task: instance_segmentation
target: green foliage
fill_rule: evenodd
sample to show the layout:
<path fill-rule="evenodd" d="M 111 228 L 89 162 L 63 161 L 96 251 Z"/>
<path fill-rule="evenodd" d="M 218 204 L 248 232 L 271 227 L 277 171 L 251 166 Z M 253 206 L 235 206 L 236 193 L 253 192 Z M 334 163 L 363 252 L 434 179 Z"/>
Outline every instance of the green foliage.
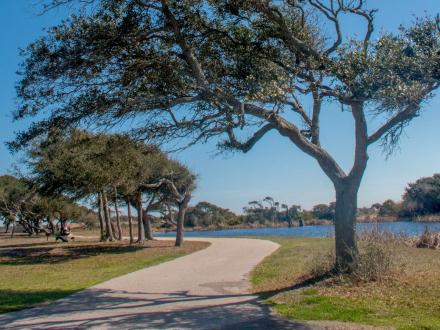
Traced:
<path fill-rule="evenodd" d="M 294 221 L 299 221 L 300 217 L 301 207 L 297 205 L 288 206 L 287 204 L 282 204 L 276 201 L 272 197 L 268 196 L 260 201 L 252 201 L 248 203 L 248 206 L 244 207 L 245 218 L 244 221 L 251 223 L 258 223 L 262 224 L 269 223 L 273 224 L 287 222 L 290 227 Z"/>
<path fill-rule="evenodd" d="M 408 106 L 418 105 L 430 96 L 440 81 L 438 22 L 429 17 L 417 20 L 411 27 L 403 27 L 398 35 L 382 33 L 378 39 L 340 40 L 330 47 L 328 42 L 339 37 L 328 33 L 316 22 L 329 16 L 338 22 L 341 13 L 349 14 L 361 19 L 374 19 L 374 11 L 355 1 L 329 12 L 310 1 L 269 1 L 266 5 L 253 1 L 168 1 L 166 6 L 157 1 L 152 2 L 101 0 L 94 3 L 93 9 L 71 17 L 49 30 L 46 35 L 28 46 L 23 52 L 22 76 L 17 89 L 21 104 L 14 117 L 19 118 L 36 115 L 48 110 L 49 116 L 31 126 L 29 130 L 20 134 L 12 147 L 19 147 L 54 127 L 64 129 L 84 122 L 107 127 L 131 116 L 143 116 L 139 126 L 132 129 L 132 133 L 159 139 L 192 138 L 194 142 L 229 133 L 231 128 L 251 127 L 271 120 L 247 107 L 239 112 L 237 104 L 241 102 L 278 108 L 278 117 L 298 100 L 292 94 L 310 95 L 312 85 L 325 97 L 345 104 L 347 99 L 367 102 L 374 112 L 390 115 L 405 111 Z M 417 113 L 411 111 L 383 132 L 384 142 L 395 141 L 404 124 Z M 219 146 L 234 147 L 233 140 Z"/>
<path fill-rule="evenodd" d="M 400 204 L 395 202 L 392 200 L 389 199 L 385 201 L 379 206 L 378 215 L 383 216 L 392 216 L 396 217 L 398 216 L 400 211 L 401 211 L 401 206 Z"/>
<path fill-rule="evenodd" d="M 328 205 L 326 204 L 320 204 L 313 206 L 312 213 L 315 218 L 323 220 L 334 220 L 335 212 L 335 203 L 333 202 Z"/>
<path fill-rule="evenodd" d="M 241 220 L 239 216 L 227 209 L 225 209 L 208 202 L 200 202 L 193 207 L 189 207 L 186 213 L 185 218 L 185 225 L 189 227 L 209 227 L 213 226 L 216 227 L 231 226 L 240 224 Z"/>
<path fill-rule="evenodd" d="M 76 198 L 83 198 L 104 190 L 112 191 L 115 186 L 124 194 L 132 194 L 140 189 L 148 190 L 145 186 L 158 182 L 164 178 L 172 180 L 179 190 L 189 187 L 194 190 L 194 182 L 195 178 L 186 167 L 175 161 L 170 159 L 156 147 L 136 141 L 123 134 L 95 134 L 78 130 L 72 130 L 69 134 L 51 137 L 30 149 L 29 154 L 29 164 L 33 174 L 33 179 L 40 190 L 52 194 L 68 194 Z"/>
<path fill-rule="evenodd" d="M 5 175 L 0 177 L 0 216 L 6 225 L 12 225 L 19 224 L 30 234 L 38 233 L 47 230 L 41 227 L 42 222 L 46 222 L 49 227 L 53 225 L 56 220 L 82 223 L 86 220 L 91 225 L 97 222 L 96 215 L 88 208 L 75 203 L 70 199 L 64 196 L 46 196 L 41 194 L 35 186 L 28 179 L 19 179 L 12 176 Z M 55 228 L 50 228 L 49 231 L 53 232 Z"/>
<path fill-rule="evenodd" d="M 440 174 L 435 174 L 431 177 L 427 177 L 418 179 L 417 181 L 408 185 L 403 196 L 403 200 L 407 211 L 410 213 L 418 215 L 431 214 L 436 214 L 440 213 Z"/>

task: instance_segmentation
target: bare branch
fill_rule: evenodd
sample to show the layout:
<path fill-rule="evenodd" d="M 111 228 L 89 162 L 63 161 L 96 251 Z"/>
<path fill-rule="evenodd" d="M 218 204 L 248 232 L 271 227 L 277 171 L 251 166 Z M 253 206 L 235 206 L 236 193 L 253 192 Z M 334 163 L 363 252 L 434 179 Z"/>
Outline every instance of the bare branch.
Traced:
<path fill-rule="evenodd" d="M 417 116 L 420 108 L 419 104 L 414 103 L 410 105 L 404 110 L 398 113 L 390 119 L 387 122 L 368 137 L 368 144 L 372 144 L 380 139 L 390 130 L 394 127 L 404 123 L 412 119 Z"/>
<path fill-rule="evenodd" d="M 356 6 L 348 5 L 343 7 L 343 11 L 349 12 L 362 17 L 366 20 L 367 24 L 367 30 L 364 37 L 362 51 L 364 56 L 366 56 L 367 55 L 369 43 L 374 29 L 373 20 L 374 22 L 374 14 L 378 11 L 376 10 L 367 10 L 363 9 L 365 2 L 364 0 L 358 0 L 358 5 Z"/>
<path fill-rule="evenodd" d="M 233 131 L 232 127 L 227 130 L 227 135 L 228 133 L 229 140 L 224 143 L 224 146 L 228 148 L 232 148 L 237 149 L 245 153 L 252 149 L 253 146 L 268 132 L 274 128 L 275 127 L 271 124 L 267 124 L 259 129 L 258 131 L 254 133 L 252 137 L 245 142 L 244 143 L 237 140 Z"/>
<path fill-rule="evenodd" d="M 258 7 L 268 18 L 276 23 L 279 27 L 284 39 L 286 43 L 294 53 L 300 52 L 306 55 L 311 56 L 315 58 L 320 58 L 320 54 L 315 50 L 301 40 L 295 37 L 289 29 L 283 16 L 274 6 L 270 6 L 269 2 L 263 1 L 258 2 Z"/>
<path fill-rule="evenodd" d="M 341 6 L 340 3 L 337 9 L 334 8 L 334 0 L 331 0 L 330 8 L 324 5 L 321 1 L 317 0 L 309 0 L 310 5 L 317 9 L 326 16 L 326 18 L 332 22 L 334 26 L 336 34 L 336 39 L 330 47 L 323 52 L 327 55 L 332 53 L 341 45 L 342 41 L 342 33 L 340 27 L 338 15 L 341 10 Z"/>
<path fill-rule="evenodd" d="M 303 107 L 296 96 L 294 95 L 292 95 L 293 99 L 293 101 L 289 101 L 289 100 L 284 101 L 285 104 L 290 105 L 292 110 L 300 115 L 304 121 L 308 126 L 312 126 L 312 122 L 308 115 L 306 113 Z"/>

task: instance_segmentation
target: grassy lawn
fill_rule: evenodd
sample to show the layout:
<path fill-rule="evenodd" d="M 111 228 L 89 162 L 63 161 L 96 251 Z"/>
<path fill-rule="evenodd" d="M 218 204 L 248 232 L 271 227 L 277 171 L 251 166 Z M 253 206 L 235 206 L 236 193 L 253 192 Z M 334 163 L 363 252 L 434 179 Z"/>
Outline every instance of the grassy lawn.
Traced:
<path fill-rule="evenodd" d="M 421 249 L 399 246 L 397 253 L 400 267 L 392 278 L 378 282 L 353 284 L 347 281 L 331 279 L 310 283 L 310 272 L 315 256 L 329 252 L 334 242 L 330 239 L 298 238 L 270 238 L 280 244 L 281 248 L 262 262 L 252 273 L 252 280 L 255 291 L 263 294 L 279 313 L 290 318 L 302 320 L 325 320 L 351 322 L 379 326 L 390 326 L 399 329 L 440 329 L 440 250 Z"/>
<path fill-rule="evenodd" d="M 36 304 L 53 300 L 115 277 L 150 266 L 155 265 L 204 248 L 209 243 L 199 242 L 185 242 L 184 246 L 180 248 L 174 247 L 174 241 L 158 241 L 148 242 L 141 246 L 136 245 L 130 246 L 125 243 L 97 243 L 89 238 L 82 238 L 75 242 L 63 243 L 46 242 L 46 238 L 29 238 L 25 237 L 11 239 L 4 235 L 0 237 L 0 313 L 24 308 Z"/>

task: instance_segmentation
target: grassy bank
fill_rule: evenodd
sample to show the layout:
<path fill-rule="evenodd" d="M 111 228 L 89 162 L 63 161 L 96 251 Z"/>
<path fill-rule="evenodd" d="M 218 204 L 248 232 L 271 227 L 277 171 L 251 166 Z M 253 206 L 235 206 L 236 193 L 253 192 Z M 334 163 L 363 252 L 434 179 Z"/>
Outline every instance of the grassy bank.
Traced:
<path fill-rule="evenodd" d="M 0 313 L 24 308 L 32 305 L 57 299 L 77 291 L 118 276 L 179 257 L 206 247 L 209 243 L 197 242 L 186 242 L 182 248 L 176 248 L 173 241 L 159 241 L 147 242 L 142 246 L 136 245 L 132 246 L 122 243 L 98 243 L 86 238 L 76 242 L 62 243 L 47 242 L 41 238 L 21 238 L 9 239 L 3 235 L 0 240 Z"/>
<path fill-rule="evenodd" d="M 332 239 L 294 238 L 270 238 L 280 244 L 281 248 L 271 256 L 265 259 L 252 273 L 252 280 L 255 291 L 261 292 L 279 313 L 290 318 L 302 320 L 325 320 L 351 322 L 379 326 L 390 326 L 399 329 L 440 329 L 440 250 L 418 249 L 399 245 L 394 254 L 399 266 L 391 277 L 381 281 L 356 283 L 334 278 L 311 283 L 311 270 L 316 263 L 316 256 L 324 254 L 332 249 Z"/>

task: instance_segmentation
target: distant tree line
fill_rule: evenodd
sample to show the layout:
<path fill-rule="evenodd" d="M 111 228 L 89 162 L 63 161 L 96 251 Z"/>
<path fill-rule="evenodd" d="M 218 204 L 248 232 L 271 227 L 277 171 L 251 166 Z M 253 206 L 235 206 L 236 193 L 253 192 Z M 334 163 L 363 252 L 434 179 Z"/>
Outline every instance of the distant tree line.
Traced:
<path fill-rule="evenodd" d="M 363 208 L 359 210 L 359 214 L 364 215 L 375 214 L 379 217 L 406 218 L 411 218 L 430 215 L 440 215 L 440 174 L 434 174 L 433 176 L 420 178 L 413 183 L 409 183 L 405 190 L 401 201 L 397 202 L 389 199 L 382 203 L 373 204 L 370 208 Z"/>
<path fill-rule="evenodd" d="M 185 225 L 189 227 L 208 227 L 219 228 L 231 226 L 253 225 L 268 226 L 278 225 L 295 226 L 321 222 L 334 221 L 335 209 L 335 202 L 327 204 L 322 203 L 315 205 L 309 210 L 302 209 L 299 205 L 288 205 L 277 201 L 272 197 L 268 196 L 260 200 L 251 201 L 243 209 L 243 215 L 238 215 L 229 210 L 207 202 L 201 202 L 189 208 L 185 220 Z M 395 202 L 389 199 L 381 203 L 376 203 L 369 207 L 358 208 L 357 214 L 360 219 L 370 220 L 384 218 L 396 219 L 401 218 L 413 218 L 419 216 L 440 214 L 440 174 L 435 174 L 431 177 L 422 178 L 413 183 L 408 184 L 401 202 Z"/>

